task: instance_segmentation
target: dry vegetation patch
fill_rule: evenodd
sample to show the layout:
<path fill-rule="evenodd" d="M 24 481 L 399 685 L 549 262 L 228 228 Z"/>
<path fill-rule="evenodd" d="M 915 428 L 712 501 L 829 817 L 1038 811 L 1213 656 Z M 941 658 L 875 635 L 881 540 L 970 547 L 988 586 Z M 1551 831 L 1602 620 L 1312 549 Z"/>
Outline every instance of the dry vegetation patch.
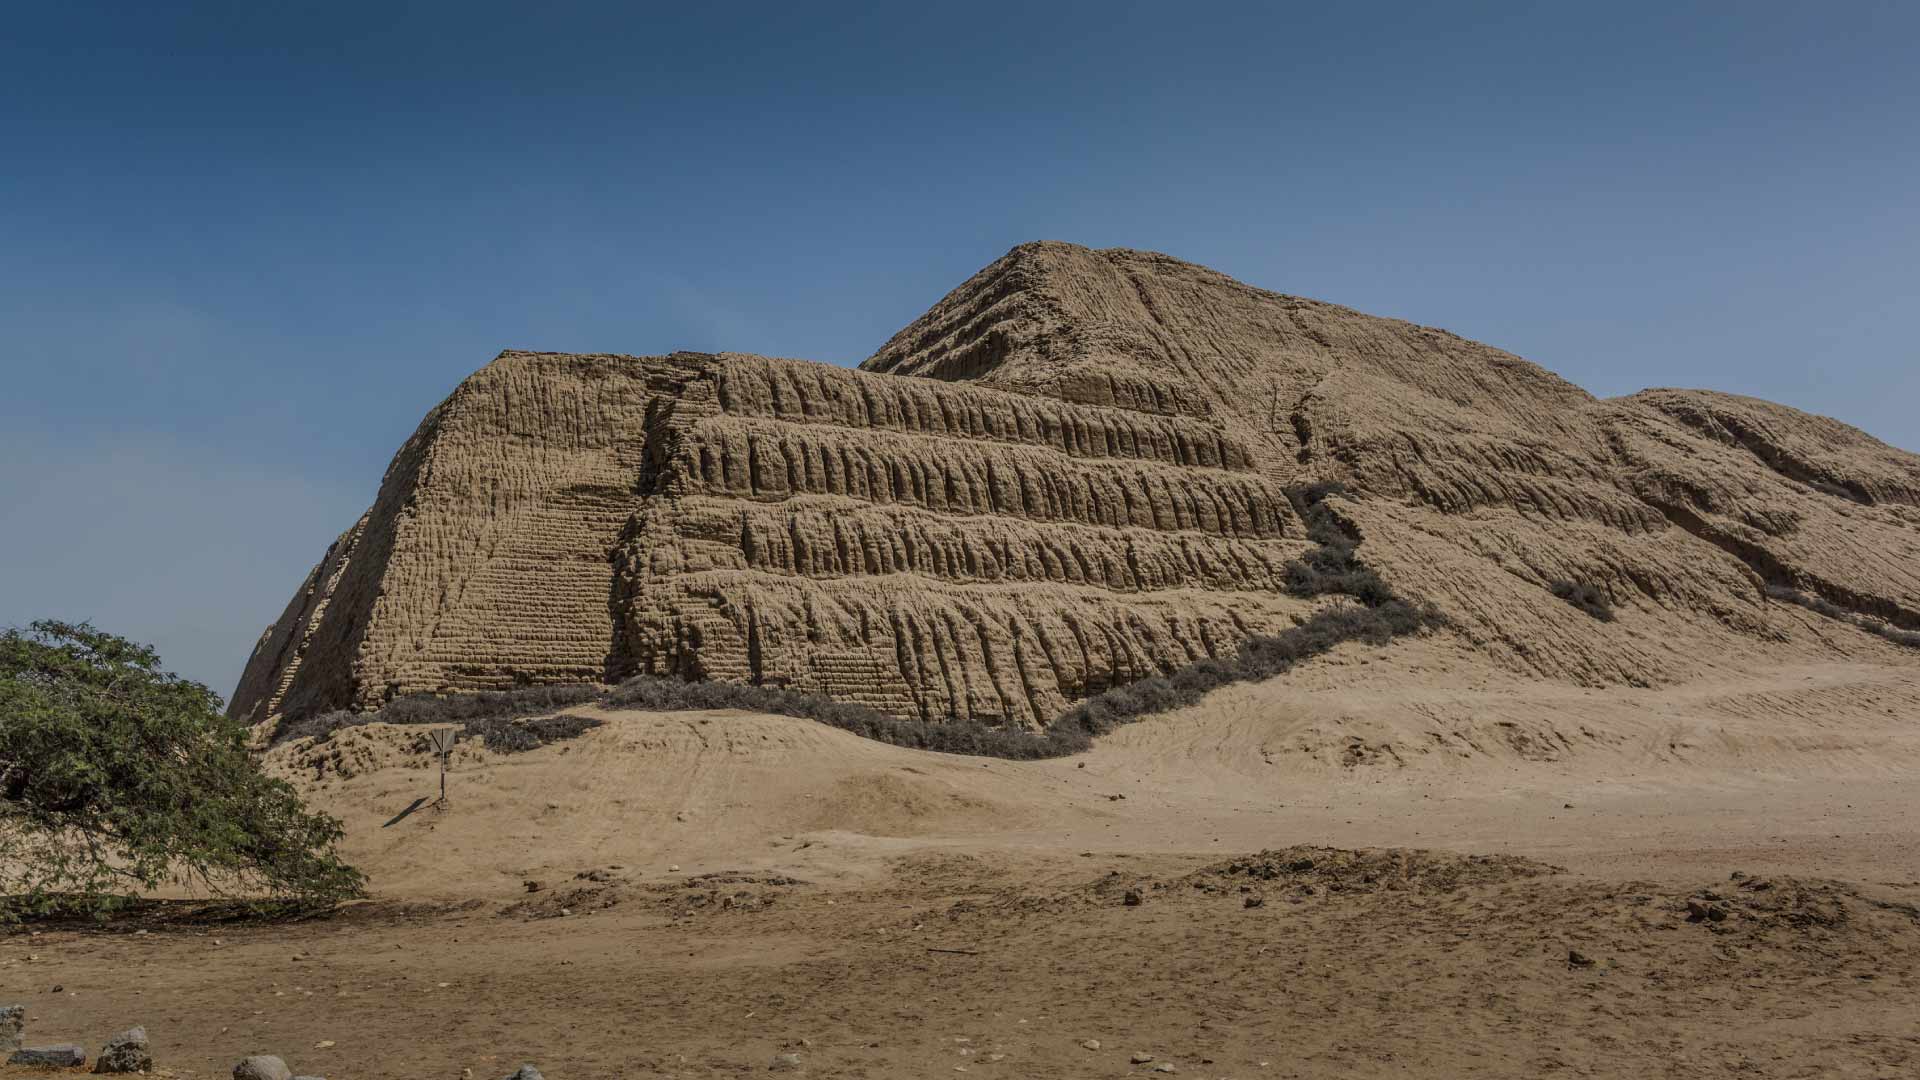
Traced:
<path fill-rule="evenodd" d="M 1517 856 L 1465 854 L 1405 848 L 1348 850 L 1326 847 L 1298 846 L 1268 850 L 1216 864 L 1181 879 L 1184 883 L 1205 892 L 1229 890 L 1250 882 L 1306 893 L 1371 893 L 1401 890 L 1434 893 L 1565 872 L 1563 868 Z"/>

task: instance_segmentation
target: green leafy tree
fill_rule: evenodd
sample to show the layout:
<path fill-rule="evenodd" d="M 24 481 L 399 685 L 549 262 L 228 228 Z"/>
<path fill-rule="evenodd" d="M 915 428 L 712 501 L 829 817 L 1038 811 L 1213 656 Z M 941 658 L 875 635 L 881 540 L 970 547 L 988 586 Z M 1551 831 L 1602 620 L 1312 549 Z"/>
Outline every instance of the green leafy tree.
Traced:
<path fill-rule="evenodd" d="M 305 808 L 291 785 L 263 773 L 248 750 L 248 728 L 224 715 L 219 697 L 204 686 L 162 671 L 154 649 L 80 624 L 45 621 L 0 633 L 0 896 L 11 897 L 7 908 L 32 912 L 76 902 L 100 912 L 123 902 L 125 893 L 170 882 L 202 888 L 213 894 L 323 904 L 361 894 L 363 877 L 337 857 L 340 822 Z"/>

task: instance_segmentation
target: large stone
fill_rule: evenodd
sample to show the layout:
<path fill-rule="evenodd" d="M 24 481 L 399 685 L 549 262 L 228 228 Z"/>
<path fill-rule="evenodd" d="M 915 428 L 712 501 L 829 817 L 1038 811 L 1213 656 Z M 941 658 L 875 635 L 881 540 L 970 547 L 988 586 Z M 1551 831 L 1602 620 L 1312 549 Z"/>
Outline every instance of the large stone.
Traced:
<path fill-rule="evenodd" d="M 9 1053 L 20 1048 L 23 1044 L 26 1010 L 25 1006 L 16 1005 L 0 1007 L 0 1053 Z"/>
<path fill-rule="evenodd" d="M 69 1068 L 83 1066 L 86 1062 L 87 1056 L 83 1048 L 72 1044 L 60 1044 L 44 1047 L 28 1047 L 15 1050 L 7 1059 L 8 1064 L 42 1068 Z"/>
<path fill-rule="evenodd" d="M 94 1073 L 133 1073 L 146 1071 L 154 1067 L 146 1030 L 142 1027 L 135 1027 L 109 1038 L 96 1058 Z"/>
<path fill-rule="evenodd" d="M 544 1080 L 542 1073 L 532 1064 L 528 1063 L 522 1065 L 513 1073 L 508 1076 L 505 1080 Z"/>
<path fill-rule="evenodd" d="M 271 1055 L 254 1055 L 241 1060 L 232 1070 L 232 1080 L 292 1080 L 292 1072 L 281 1058 Z"/>

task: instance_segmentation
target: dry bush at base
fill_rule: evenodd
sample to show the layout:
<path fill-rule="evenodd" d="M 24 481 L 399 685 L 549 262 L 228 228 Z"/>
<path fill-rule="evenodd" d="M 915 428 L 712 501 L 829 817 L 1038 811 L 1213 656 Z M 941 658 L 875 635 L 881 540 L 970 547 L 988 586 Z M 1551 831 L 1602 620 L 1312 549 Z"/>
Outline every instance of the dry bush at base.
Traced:
<path fill-rule="evenodd" d="M 440 696 L 414 695 L 394 700 L 379 709 L 367 711 L 337 710 L 279 724 L 271 738 L 274 745 L 310 736 L 324 741 L 341 728 L 376 723 L 403 725 L 457 725 L 462 728 L 459 738 L 482 737 L 489 749 L 501 753 L 529 750 L 549 742 L 573 737 L 598 723 L 553 725 L 554 714 L 571 706 L 599 700 L 604 689 L 586 684 L 561 684 L 504 691 Z"/>
<path fill-rule="evenodd" d="M 523 718 L 479 718 L 465 722 L 462 736 L 469 738 L 480 737 L 487 749 L 495 753 L 512 753 L 529 751 L 551 743 L 571 739 L 603 724 L 601 720 L 576 714 L 563 713 L 555 716 Z"/>

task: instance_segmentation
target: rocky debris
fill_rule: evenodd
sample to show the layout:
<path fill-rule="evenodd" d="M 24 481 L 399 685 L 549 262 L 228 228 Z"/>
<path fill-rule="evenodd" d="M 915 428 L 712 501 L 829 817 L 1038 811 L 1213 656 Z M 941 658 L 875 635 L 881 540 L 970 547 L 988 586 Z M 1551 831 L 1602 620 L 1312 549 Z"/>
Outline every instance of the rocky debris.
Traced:
<path fill-rule="evenodd" d="M 107 1040 L 97 1057 L 94 1072 L 99 1074 L 144 1072 L 153 1068 L 153 1060 L 145 1027 L 135 1027 L 115 1035 Z"/>
<path fill-rule="evenodd" d="M 1729 911 L 1727 907 L 1719 902 L 1718 896 L 1709 893 L 1702 896 L 1691 898 L 1686 901 L 1687 918 L 1691 922 L 1722 922 L 1728 917 Z"/>
<path fill-rule="evenodd" d="M 1154 1055 L 1143 1052 L 1135 1052 L 1130 1055 L 1129 1061 L 1134 1064 L 1146 1064 L 1154 1061 Z"/>
<path fill-rule="evenodd" d="M 530 919 L 542 919 L 572 916 L 576 913 L 614 908 L 629 894 L 626 885 L 602 873 L 600 877 L 588 880 L 584 883 L 540 891 L 540 895 L 523 899 L 507 906 L 503 913 L 511 916 Z"/>
<path fill-rule="evenodd" d="M 1097 1051 L 1101 1049 L 1102 1045 L 1100 1041 L 1096 1039 L 1087 1039 L 1082 1041 L 1080 1045 L 1085 1049 L 1092 1051 Z"/>
<path fill-rule="evenodd" d="M 1153 1072 L 1171 1074 L 1178 1071 L 1175 1065 L 1170 1062 L 1159 1062 L 1152 1067 L 1149 1071 Z"/>
<path fill-rule="evenodd" d="M 542 1074 L 532 1063 L 524 1063 L 517 1070 L 504 1079 L 506 1080 L 545 1080 Z"/>
<path fill-rule="evenodd" d="M 1856 886 L 1836 881 L 1782 877 L 1744 877 L 1733 879 L 1734 889 L 1704 888 L 1695 890 L 1676 905 L 1688 923 L 1702 925 L 1716 933 L 1766 936 L 1778 932 L 1797 933 L 1841 931 L 1873 913 L 1890 913 L 1920 923 L 1920 910 L 1910 905 L 1864 895 Z"/>
<path fill-rule="evenodd" d="M 283 1060 L 277 1056 L 267 1055 L 248 1056 L 233 1067 L 231 1080 L 292 1080 L 292 1073 Z"/>
<path fill-rule="evenodd" d="M 41 1068 L 72 1068 L 86 1065 L 87 1055 L 82 1047 L 71 1044 L 59 1044 L 42 1047 L 24 1047 L 13 1051 L 7 1059 L 7 1064 Z"/>
<path fill-rule="evenodd" d="M 26 1012 L 25 1006 L 16 1005 L 0 1007 L 0 1053 L 10 1053 L 21 1048 L 23 1043 Z"/>
<path fill-rule="evenodd" d="M 1173 878 L 1141 881 L 1137 875 L 1113 870 L 1098 879 L 1048 897 L 1030 897 L 1010 902 L 1033 908 L 1082 903 L 1141 905 L 1148 900 L 1184 896 L 1238 896 L 1243 909 L 1263 908 L 1281 896 L 1298 903 L 1315 896 L 1358 896 L 1395 893 L 1436 894 L 1566 873 L 1564 869 L 1521 857 L 1476 855 L 1418 849 L 1340 849 L 1300 845 L 1237 857 Z"/>

